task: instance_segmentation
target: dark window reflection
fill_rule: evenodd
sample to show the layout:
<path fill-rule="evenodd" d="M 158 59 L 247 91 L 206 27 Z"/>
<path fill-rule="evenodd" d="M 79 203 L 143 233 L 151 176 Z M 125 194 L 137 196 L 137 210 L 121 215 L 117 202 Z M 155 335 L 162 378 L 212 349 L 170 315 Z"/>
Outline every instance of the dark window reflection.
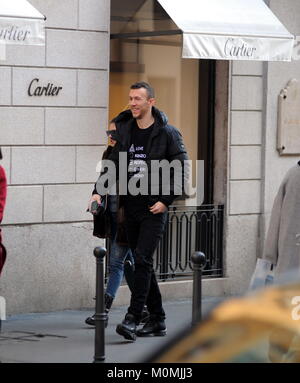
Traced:
<path fill-rule="evenodd" d="M 128 1 L 120 0 L 111 0 L 111 32 L 113 39 L 115 34 L 119 34 L 143 32 L 153 32 L 174 31 L 179 30 L 177 26 L 161 6 L 156 0 L 132 0 Z"/>

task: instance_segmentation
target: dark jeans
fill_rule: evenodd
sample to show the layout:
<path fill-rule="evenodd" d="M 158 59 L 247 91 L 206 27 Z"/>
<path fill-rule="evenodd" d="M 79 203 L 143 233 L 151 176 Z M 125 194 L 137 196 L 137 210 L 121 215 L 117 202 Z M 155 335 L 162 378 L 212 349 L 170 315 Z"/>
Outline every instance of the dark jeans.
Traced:
<path fill-rule="evenodd" d="M 126 228 L 129 244 L 135 258 L 135 276 L 133 290 L 131 297 L 130 307 L 127 312 L 133 314 L 138 322 L 145 304 L 146 304 L 152 318 L 159 320 L 165 320 L 165 313 L 162 304 L 162 298 L 153 268 L 153 254 L 163 234 L 166 221 L 167 213 L 155 214 L 150 213 L 147 205 L 143 206 L 136 206 L 130 202 L 126 202 L 125 207 Z"/>
<path fill-rule="evenodd" d="M 132 252 L 128 246 L 122 246 L 118 244 L 116 240 L 117 232 L 117 196 L 108 196 L 108 212 L 110 216 L 111 232 L 111 248 L 109 256 L 109 276 L 106 289 L 106 292 L 110 297 L 115 298 L 118 289 L 123 279 L 123 275 L 125 274 L 125 278 L 128 285 L 131 290 L 134 278 L 128 269 L 124 268 L 124 264 L 125 260 L 130 260 L 133 265 L 134 263 Z"/>

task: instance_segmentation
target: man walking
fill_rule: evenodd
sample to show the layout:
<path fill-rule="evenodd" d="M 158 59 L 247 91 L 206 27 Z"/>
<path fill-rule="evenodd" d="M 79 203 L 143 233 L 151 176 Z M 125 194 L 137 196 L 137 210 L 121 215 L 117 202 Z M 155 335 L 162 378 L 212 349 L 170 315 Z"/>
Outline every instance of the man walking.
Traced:
<path fill-rule="evenodd" d="M 129 94 L 129 110 L 123 112 L 113 120 L 116 124 L 117 132 L 117 142 L 110 157 L 119 168 L 119 155 L 123 152 L 127 153 L 127 168 L 128 186 L 127 195 L 121 196 L 120 200 L 124 207 L 126 229 L 129 245 L 134 255 L 135 261 L 135 273 L 134 284 L 129 308 L 124 320 L 115 330 L 127 340 L 135 340 L 136 336 L 166 336 L 165 314 L 162 304 L 162 298 L 153 267 L 153 255 L 164 231 L 167 215 L 167 209 L 177 196 L 175 192 L 176 186 L 175 171 L 170 171 L 170 185 L 167 193 L 162 191 L 164 186 L 161 174 L 157 186 L 155 194 L 151 189 L 153 178 L 150 169 L 153 160 L 164 160 L 170 162 L 176 159 L 181 165 L 181 177 L 183 177 L 183 164 L 188 158 L 180 132 L 172 126 L 168 125 L 166 116 L 154 107 L 155 100 L 153 89 L 146 82 L 138 82 L 131 86 Z M 150 317 L 143 328 L 137 331 L 136 327 L 140 321 L 142 313 L 145 303 L 150 313 Z M 142 188 L 146 183 L 149 187 L 146 194 L 143 190 L 139 195 L 131 187 Z"/>

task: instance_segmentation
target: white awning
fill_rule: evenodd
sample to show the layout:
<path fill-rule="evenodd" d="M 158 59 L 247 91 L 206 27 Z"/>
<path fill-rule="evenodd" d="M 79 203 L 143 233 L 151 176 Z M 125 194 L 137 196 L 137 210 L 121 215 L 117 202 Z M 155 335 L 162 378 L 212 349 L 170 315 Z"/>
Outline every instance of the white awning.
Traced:
<path fill-rule="evenodd" d="M 182 58 L 191 58 L 239 60 L 278 61 L 290 61 L 293 50 L 294 38 L 271 11 L 263 0 L 158 0 L 161 5 L 183 33 L 183 45 Z"/>
<path fill-rule="evenodd" d="M 5 44 L 45 45 L 45 16 L 38 11 L 26 0 L 0 0 L 0 43 Z"/>

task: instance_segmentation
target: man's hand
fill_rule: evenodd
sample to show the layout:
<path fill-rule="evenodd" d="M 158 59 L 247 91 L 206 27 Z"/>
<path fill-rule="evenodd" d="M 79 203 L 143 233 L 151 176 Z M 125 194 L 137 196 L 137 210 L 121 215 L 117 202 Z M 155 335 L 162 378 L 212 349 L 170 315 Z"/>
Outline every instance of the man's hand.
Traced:
<path fill-rule="evenodd" d="M 91 212 L 91 205 L 93 201 L 97 201 L 98 204 L 101 204 L 101 196 L 97 194 L 93 194 L 91 198 L 88 205 L 88 211 Z"/>
<path fill-rule="evenodd" d="M 161 202 L 157 201 L 159 202 L 156 202 L 153 206 L 149 207 L 150 212 L 154 214 L 162 213 L 166 211 L 167 211 L 167 206 Z"/>

